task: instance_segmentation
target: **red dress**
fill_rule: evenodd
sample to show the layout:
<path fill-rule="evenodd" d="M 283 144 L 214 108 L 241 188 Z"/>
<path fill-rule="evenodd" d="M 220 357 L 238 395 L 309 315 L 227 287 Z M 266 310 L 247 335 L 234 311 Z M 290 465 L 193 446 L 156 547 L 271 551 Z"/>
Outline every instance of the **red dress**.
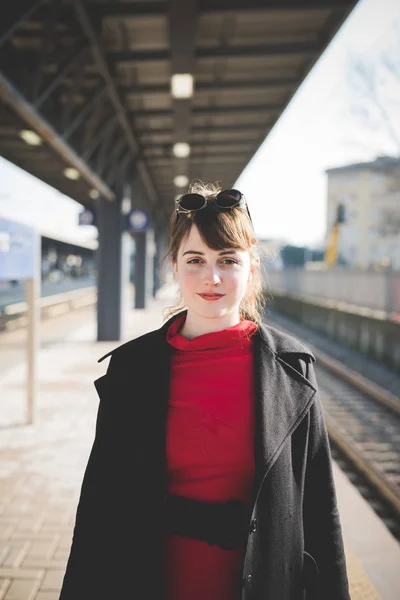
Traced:
<path fill-rule="evenodd" d="M 208 502 L 223 502 L 234 498 L 251 503 L 254 473 L 254 389 L 252 336 L 258 327 L 253 322 L 244 320 L 232 327 L 221 331 L 205 334 L 189 340 L 178 333 L 185 320 L 185 314 L 172 323 L 167 334 L 167 341 L 174 349 L 172 364 L 167 426 L 168 493 Z M 164 556 L 165 572 L 166 600 L 240 600 L 244 550 L 226 550 L 203 541 L 170 534 L 165 540 Z"/>

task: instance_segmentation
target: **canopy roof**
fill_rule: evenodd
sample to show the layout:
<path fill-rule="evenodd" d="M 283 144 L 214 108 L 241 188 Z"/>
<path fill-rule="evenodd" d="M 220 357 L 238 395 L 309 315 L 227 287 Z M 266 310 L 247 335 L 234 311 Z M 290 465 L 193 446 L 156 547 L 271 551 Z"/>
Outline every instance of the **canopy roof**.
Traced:
<path fill-rule="evenodd" d="M 118 183 L 136 175 L 146 204 L 154 215 L 164 218 L 170 213 L 174 196 L 185 189 L 174 186 L 176 174 L 207 181 L 220 181 L 224 187 L 232 186 L 283 112 L 308 73 L 356 3 L 352 0 L 137 0 L 40 0 L 8 2 L 7 13 L 0 20 L 0 94 L 3 104 L 0 111 L 0 153 L 6 158 L 86 206 L 91 206 L 97 190 L 112 201 Z M 193 97 L 175 100 L 171 93 L 171 76 L 175 74 L 191 74 L 194 78 Z M 34 130 L 43 141 L 40 146 L 30 145 L 20 137 L 22 130 Z M 188 158 L 176 158 L 172 146 L 178 142 L 190 144 L 191 153 Z M 66 167 L 77 169 L 81 176 L 76 180 L 68 179 L 63 172 Z"/>

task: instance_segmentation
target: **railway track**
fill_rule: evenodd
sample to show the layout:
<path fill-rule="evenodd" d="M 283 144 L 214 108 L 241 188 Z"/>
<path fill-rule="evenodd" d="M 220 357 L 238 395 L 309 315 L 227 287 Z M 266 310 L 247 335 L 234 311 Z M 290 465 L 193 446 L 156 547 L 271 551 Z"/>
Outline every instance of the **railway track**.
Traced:
<path fill-rule="evenodd" d="M 312 349 L 317 359 L 315 368 L 329 436 L 333 457 L 352 482 L 384 522 L 393 535 L 400 541 L 400 398 L 330 356 L 312 344 L 313 332 L 307 332 L 307 343 Z M 277 321 L 269 317 L 270 324 L 304 339 L 298 326 L 294 324 L 295 332 L 287 320 L 283 321 L 277 315 Z"/>

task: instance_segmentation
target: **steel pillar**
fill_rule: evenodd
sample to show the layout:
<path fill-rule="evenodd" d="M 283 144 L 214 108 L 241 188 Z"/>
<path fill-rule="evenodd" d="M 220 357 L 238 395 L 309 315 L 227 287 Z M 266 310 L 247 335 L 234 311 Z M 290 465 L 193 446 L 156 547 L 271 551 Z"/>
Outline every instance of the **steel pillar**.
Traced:
<path fill-rule="evenodd" d="M 154 234 L 153 229 L 134 233 L 133 235 L 135 242 L 135 270 L 134 274 L 135 294 L 134 309 L 140 309 L 147 308 L 148 302 L 151 298 L 153 293 L 153 285 L 154 257 L 155 253 Z"/>
<path fill-rule="evenodd" d="M 116 196 L 116 201 L 110 202 L 100 196 L 97 206 L 98 234 L 99 247 L 97 254 L 98 286 L 97 317 L 97 341 L 117 341 L 121 340 L 122 306 L 122 216 L 121 212 L 122 192 L 122 186 Z"/>
<path fill-rule="evenodd" d="M 167 235 L 165 229 L 161 227 L 157 227 L 155 230 L 155 248 L 154 261 L 153 284 L 153 297 L 155 297 L 157 292 L 163 284 L 164 280 L 163 275 L 161 271 L 161 262 L 167 252 L 168 248 L 168 242 Z"/>

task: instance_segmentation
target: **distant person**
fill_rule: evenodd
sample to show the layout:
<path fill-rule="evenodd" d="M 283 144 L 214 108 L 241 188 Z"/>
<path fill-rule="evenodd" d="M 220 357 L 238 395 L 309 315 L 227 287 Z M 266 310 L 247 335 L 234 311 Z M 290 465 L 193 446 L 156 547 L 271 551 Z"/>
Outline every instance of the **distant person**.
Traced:
<path fill-rule="evenodd" d="M 171 232 L 168 256 L 181 292 L 181 305 L 169 311 L 174 315 L 159 329 L 124 344 L 105 356 L 112 356 L 106 374 L 95 382 L 100 398 L 95 438 L 82 484 L 72 546 L 61 593 L 60 600 L 349 600 L 346 566 L 332 471 L 330 450 L 313 366 L 314 356 L 303 342 L 262 322 L 262 291 L 257 243 L 247 204 L 241 192 L 197 183 L 179 199 L 171 219 Z"/>

